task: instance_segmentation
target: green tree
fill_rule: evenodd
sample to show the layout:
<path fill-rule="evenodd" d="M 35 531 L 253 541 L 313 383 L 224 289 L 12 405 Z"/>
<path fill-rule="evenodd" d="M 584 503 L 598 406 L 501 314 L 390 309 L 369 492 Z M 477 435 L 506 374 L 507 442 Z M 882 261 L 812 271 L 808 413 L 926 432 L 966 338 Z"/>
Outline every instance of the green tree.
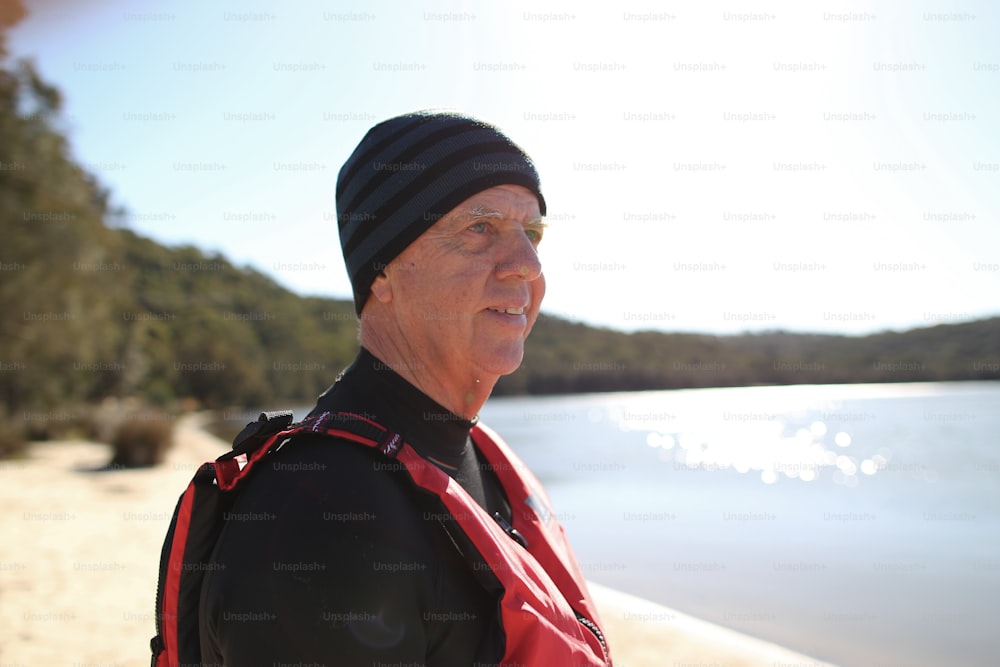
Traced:
<path fill-rule="evenodd" d="M 6 370 L 0 377 L 0 400 L 8 412 L 88 399 L 118 383 L 114 362 L 122 340 L 122 330 L 107 326 L 110 314 L 123 302 L 124 292 L 114 273 L 120 247 L 118 236 L 103 223 L 109 214 L 108 193 L 70 158 L 67 142 L 57 127 L 62 100 L 57 90 L 43 82 L 30 62 L 21 60 L 13 69 L 0 69 L 0 239 L 0 303 L 5 313 L 0 325 L 0 345 Z"/>

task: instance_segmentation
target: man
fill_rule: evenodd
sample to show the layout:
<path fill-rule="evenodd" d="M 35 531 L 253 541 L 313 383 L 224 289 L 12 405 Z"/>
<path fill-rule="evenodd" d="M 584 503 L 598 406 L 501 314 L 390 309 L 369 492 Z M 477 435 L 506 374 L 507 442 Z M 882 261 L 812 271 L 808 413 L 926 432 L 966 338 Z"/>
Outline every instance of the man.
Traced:
<path fill-rule="evenodd" d="M 232 665 L 274 664 L 463 666 L 515 663 L 543 667 L 611 664 L 597 616 L 579 569 L 535 479 L 475 417 L 499 378 L 520 366 L 524 342 L 537 317 L 545 288 L 537 249 L 543 235 L 545 205 L 535 167 L 525 153 L 495 127 L 464 115 L 425 112 L 405 115 L 378 124 L 369 131 L 338 174 L 337 203 L 341 242 L 360 321 L 360 355 L 318 402 L 310 416 L 324 424 L 350 414 L 392 430 L 407 445 L 381 451 L 326 436 L 297 436 L 275 453 L 273 463 L 250 476 L 223 530 L 202 590 L 200 622 L 203 661 Z"/>

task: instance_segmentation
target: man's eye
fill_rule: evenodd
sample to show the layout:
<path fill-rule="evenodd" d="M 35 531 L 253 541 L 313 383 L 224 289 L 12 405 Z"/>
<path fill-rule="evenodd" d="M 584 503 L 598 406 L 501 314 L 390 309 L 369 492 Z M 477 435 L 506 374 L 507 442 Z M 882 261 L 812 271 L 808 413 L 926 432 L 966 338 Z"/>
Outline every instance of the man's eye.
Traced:
<path fill-rule="evenodd" d="M 483 222 L 478 222 L 469 226 L 467 229 L 476 233 L 482 233 L 487 231 L 488 227 L 487 223 Z"/>
<path fill-rule="evenodd" d="M 525 233 L 531 241 L 533 243 L 537 244 L 542 240 L 543 234 L 540 229 L 527 229 Z"/>

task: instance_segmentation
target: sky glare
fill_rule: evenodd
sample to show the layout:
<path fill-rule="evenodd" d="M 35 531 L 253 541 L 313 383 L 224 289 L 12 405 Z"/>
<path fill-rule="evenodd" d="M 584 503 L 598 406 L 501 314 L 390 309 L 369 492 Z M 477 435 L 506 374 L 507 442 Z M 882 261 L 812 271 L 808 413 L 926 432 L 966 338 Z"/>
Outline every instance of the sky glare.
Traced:
<path fill-rule="evenodd" d="M 985 2 L 680 2 L 658 3 L 289 2 L 28 2 L 29 15 L 9 36 L 13 57 L 33 57 L 45 78 L 65 93 L 65 123 L 75 155 L 111 189 L 114 203 L 128 210 L 127 226 L 166 244 L 189 243 L 257 269 L 299 293 L 350 298 L 336 230 L 334 191 L 338 168 L 371 125 L 396 114 L 423 108 L 458 109 L 496 123 L 528 152 L 538 165 L 550 215 L 541 254 L 549 289 L 542 311 L 613 328 L 725 333 L 778 329 L 855 334 L 962 321 L 1000 314 L 1000 49 L 997 7 Z"/>

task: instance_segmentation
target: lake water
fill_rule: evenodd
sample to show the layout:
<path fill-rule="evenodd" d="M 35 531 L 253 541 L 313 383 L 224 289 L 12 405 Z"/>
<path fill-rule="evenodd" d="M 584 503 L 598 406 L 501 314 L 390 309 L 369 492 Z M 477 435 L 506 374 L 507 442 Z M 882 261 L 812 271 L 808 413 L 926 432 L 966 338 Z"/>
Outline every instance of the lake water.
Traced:
<path fill-rule="evenodd" d="M 543 481 L 589 579 L 843 666 L 1000 665 L 1000 453 L 1000 383 L 984 382 L 732 388 L 491 399 L 480 414 L 484 422 L 498 430 Z"/>

